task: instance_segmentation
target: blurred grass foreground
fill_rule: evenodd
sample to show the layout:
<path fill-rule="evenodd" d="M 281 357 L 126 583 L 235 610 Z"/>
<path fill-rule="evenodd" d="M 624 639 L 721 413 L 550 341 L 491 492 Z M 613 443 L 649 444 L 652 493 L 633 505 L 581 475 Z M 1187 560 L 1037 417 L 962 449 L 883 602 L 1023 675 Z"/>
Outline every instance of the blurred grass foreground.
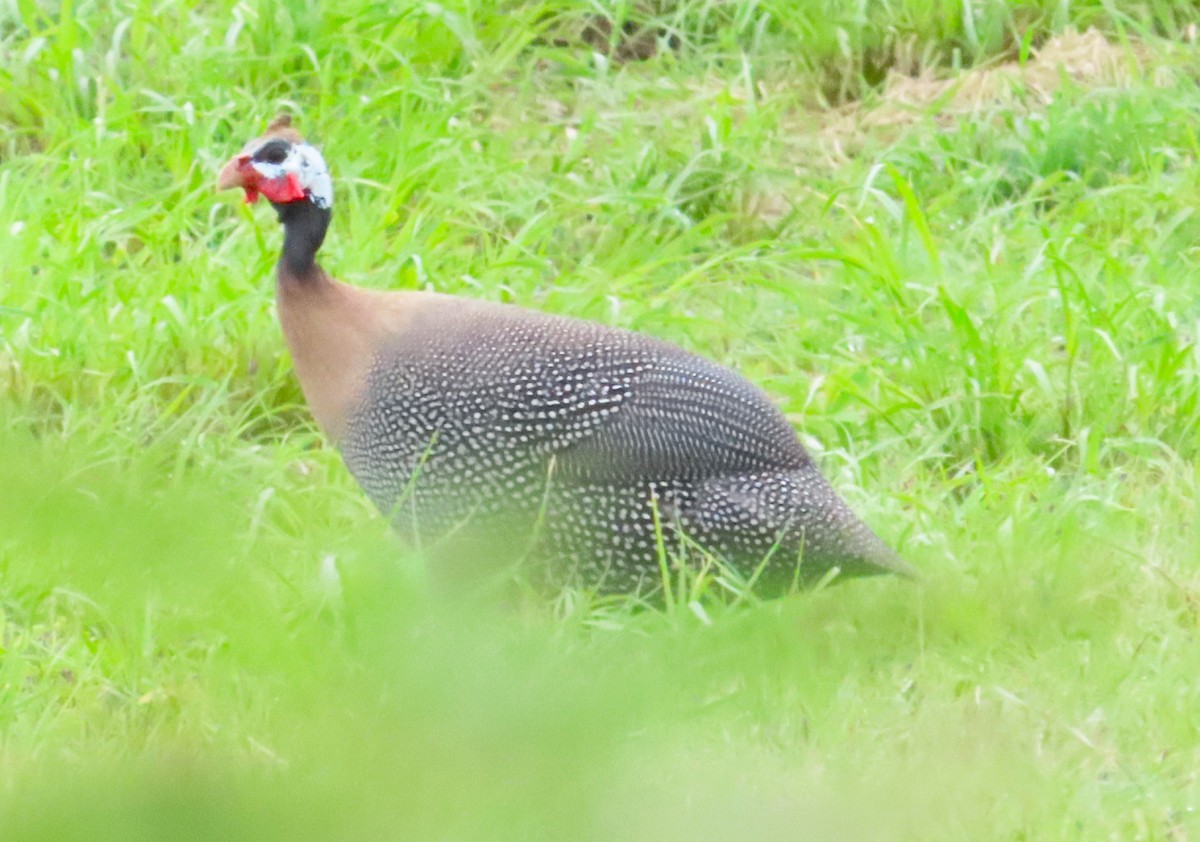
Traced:
<path fill-rule="evenodd" d="M 643 2 L 215 3 L 9 1 L 0 16 L 0 839 L 1171 840 L 1200 839 L 1200 579 L 1197 489 L 1200 347 L 1197 6 L 1181 2 L 647 0 Z M 870 580 L 762 604 L 732 598 L 710 580 L 656 608 L 574 592 L 506 600 L 431 587 L 421 559 L 402 551 L 309 422 L 273 317 L 271 274 L 280 239 L 270 212 L 213 196 L 215 168 L 284 109 L 320 144 L 337 180 L 338 207 L 323 263 L 341 280 L 381 288 L 429 288 L 588 318 L 662 337 L 737 368 L 777 397 L 832 481 L 869 523 L 928 575 L 922 587 Z"/>

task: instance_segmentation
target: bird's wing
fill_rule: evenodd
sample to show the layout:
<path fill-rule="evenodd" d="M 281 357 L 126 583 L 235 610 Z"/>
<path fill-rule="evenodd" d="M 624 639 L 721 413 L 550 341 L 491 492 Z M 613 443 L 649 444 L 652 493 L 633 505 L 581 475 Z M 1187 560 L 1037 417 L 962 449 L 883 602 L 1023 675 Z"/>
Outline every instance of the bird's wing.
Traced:
<path fill-rule="evenodd" d="M 795 469 L 812 464 L 789 424 L 764 393 L 736 373 L 708 361 L 662 345 L 642 361 L 618 407 L 589 435 L 556 453 L 556 474 L 591 481 L 607 481 L 636 478 L 689 479 Z"/>
<path fill-rule="evenodd" d="M 477 335 L 489 337 L 478 344 L 449 390 L 448 400 L 470 415 L 480 431 L 484 429 L 507 444 L 516 444 L 555 458 L 555 476 L 590 482 L 612 482 L 636 479 L 694 479 L 732 474 L 800 468 L 812 464 L 787 421 L 761 391 L 736 373 L 666 343 L 589 323 L 544 317 L 532 323 L 525 318 L 480 326 Z"/>

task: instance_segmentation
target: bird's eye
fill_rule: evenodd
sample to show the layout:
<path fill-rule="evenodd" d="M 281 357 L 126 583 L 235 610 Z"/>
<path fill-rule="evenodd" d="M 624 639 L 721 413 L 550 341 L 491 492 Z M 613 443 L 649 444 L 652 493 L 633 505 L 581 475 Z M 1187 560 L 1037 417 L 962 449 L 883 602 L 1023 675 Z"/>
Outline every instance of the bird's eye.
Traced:
<path fill-rule="evenodd" d="M 278 141 L 273 141 L 261 147 L 255 154 L 253 158 L 257 161 L 275 164 L 282 164 L 287 158 L 289 153 L 289 149 L 286 143 Z"/>

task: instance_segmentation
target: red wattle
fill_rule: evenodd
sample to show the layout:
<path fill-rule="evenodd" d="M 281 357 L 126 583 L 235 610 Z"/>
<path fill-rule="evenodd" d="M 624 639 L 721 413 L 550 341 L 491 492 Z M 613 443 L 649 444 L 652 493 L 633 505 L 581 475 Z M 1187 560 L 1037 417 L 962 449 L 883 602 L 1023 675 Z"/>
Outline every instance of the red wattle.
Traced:
<path fill-rule="evenodd" d="M 289 173 L 280 178 L 260 180 L 256 186 L 261 193 L 272 202 L 279 204 L 302 200 L 306 198 L 305 192 L 296 174 Z"/>
<path fill-rule="evenodd" d="M 298 176 L 294 173 L 288 173 L 286 181 L 287 188 L 290 192 L 289 200 L 301 200 L 306 198 L 305 191 L 299 180 Z"/>

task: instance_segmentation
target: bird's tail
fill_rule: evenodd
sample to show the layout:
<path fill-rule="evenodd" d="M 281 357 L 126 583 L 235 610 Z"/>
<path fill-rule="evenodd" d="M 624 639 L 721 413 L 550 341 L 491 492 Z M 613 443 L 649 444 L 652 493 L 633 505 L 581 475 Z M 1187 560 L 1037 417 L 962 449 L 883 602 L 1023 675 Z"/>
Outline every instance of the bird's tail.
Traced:
<path fill-rule="evenodd" d="M 842 576 L 853 577 L 892 574 L 911 580 L 920 580 L 920 573 L 874 533 L 845 503 L 827 483 L 828 495 L 824 501 L 825 517 L 835 533 L 813 560 L 828 566 L 839 566 Z"/>
<path fill-rule="evenodd" d="M 886 574 L 894 574 L 910 580 L 920 580 L 920 575 L 918 571 L 885 543 L 860 521 L 860 526 L 866 534 L 860 537 L 854 552 L 838 563 L 846 576 L 866 576 Z"/>

